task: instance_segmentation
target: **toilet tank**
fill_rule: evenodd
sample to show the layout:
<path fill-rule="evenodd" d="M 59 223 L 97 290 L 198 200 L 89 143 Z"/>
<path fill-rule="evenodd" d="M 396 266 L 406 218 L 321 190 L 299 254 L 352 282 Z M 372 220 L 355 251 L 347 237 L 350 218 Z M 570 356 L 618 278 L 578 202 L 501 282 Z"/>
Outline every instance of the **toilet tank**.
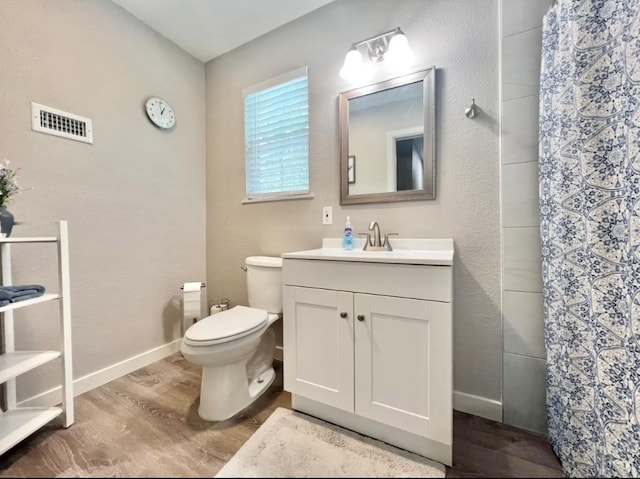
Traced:
<path fill-rule="evenodd" d="M 250 307 L 263 309 L 270 313 L 280 314 L 282 311 L 282 257 L 256 256 L 250 256 L 245 259 L 246 272 L 247 278 L 248 302 Z"/>

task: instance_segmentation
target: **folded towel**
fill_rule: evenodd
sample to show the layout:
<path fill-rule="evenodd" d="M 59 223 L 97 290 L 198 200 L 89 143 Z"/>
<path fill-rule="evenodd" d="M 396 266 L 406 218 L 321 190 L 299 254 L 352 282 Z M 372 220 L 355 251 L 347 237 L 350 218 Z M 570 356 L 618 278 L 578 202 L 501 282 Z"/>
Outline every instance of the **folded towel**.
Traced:
<path fill-rule="evenodd" d="M 10 301 L 8 300 L 0 300 L 0 307 L 6 306 L 6 305 L 10 304 Z"/>
<path fill-rule="evenodd" d="M 42 292 L 46 291 L 45 290 L 44 286 L 36 284 L 27 284 L 25 285 L 16 285 L 0 286 L 0 289 L 13 292 L 19 292 L 25 290 L 36 290 Z"/>
<path fill-rule="evenodd" d="M 11 302 L 37 297 L 43 295 L 45 290 L 44 286 L 33 284 L 27 285 L 18 285 L 4 286 L 0 287 L 0 301 L 7 300 Z"/>
<path fill-rule="evenodd" d="M 26 290 L 25 293 L 11 299 L 10 302 L 16 302 L 34 298 L 38 297 L 43 295 L 43 292 L 38 291 L 34 290 Z"/>

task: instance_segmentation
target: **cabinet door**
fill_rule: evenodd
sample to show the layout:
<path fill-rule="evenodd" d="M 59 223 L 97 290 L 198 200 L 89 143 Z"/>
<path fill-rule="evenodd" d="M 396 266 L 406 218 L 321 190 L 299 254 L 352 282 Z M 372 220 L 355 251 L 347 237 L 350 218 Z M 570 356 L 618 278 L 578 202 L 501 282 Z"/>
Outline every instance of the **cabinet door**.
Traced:
<path fill-rule="evenodd" d="M 363 294 L 355 294 L 355 365 L 355 412 L 360 415 L 441 442 L 450 443 L 452 438 L 452 357 L 451 334 L 451 304 L 419 300 Z"/>
<path fill-rule="evenodd" d="M 353 293 L 337 291 L 289 286 L 285 286 L 283 292 L 284 389 L 294 394 L 300 395 L 346 411 L 353 412 L 354 406 L 353 321 Z"/>

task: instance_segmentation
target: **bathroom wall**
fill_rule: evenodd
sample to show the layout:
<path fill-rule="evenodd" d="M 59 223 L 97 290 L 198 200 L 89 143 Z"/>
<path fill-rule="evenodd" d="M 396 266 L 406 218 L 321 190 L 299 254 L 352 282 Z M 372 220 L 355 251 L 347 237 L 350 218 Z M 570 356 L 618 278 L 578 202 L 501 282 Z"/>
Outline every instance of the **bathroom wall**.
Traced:
<path fill-rule="evenodd" d="M 209 297 L 228 297 L 234 305 L 247 303 L 245 277 L 241 267 L 247 255 L 273 255 L 318 247 L 323 237 L 340 237 L 347 215 L 351 216 L 354 232 L 366 232 L 370 220 L 378 220 L 383 232 L 398 232 L 401 237 L 453 238 L 455 242 L 454 341 L 455 407 L 501 419 L 502 356 L 499 173 L 499 1 L 448 0 L 338 0 L 207 63 L 206 68 L 207 208 L 207 278 Z M 354 87 L 337 75 L 350 44 L 399 26 L 404 30 L 417 56 L 417 67 L 437 66 L 436 200 L 372 205 L 339 206 L 339 184 L 338 92 Z M 306 64 L 309 74 L 310 106 L 310 158 L 312 199 L 242 204 L 245 193 L 242 89 Z M 463 114 L 474 97 L 481 113 L 472 121 Z M 322 206 L 333 206 L 333 225 L 322 226 Z M 381 81 L 391 76 L 382 68 L 372 81 Z"/>
<path fill-rule="evenodd" d="M 87 387 L 98 385 L 107 376 L 117 377 L 158 357 L 151 354 L 167 355 L 167 345 L 181 337 L 181 289 L 184 281 L 205 281 L 205 190 L 204 65 L 108 0 L 1 0 L 0 5 L 0 131 L 0 157 L 19 169 L 19 183 L 28 190 L 18 195 L 9 207 L 18 221 L 52 221 L 63 219 L 69 222 L 74 377 Z M 90 145 L 30 131 L 30 105 L 32 101 L 93 119 L 94 145 Z M 49 303 L 15 313 L 18 349 L 58 348 L 57 304 Z M 57 290 L 53 246 L 13 245 L 15 281 L 42 283 L 50 291 Z M 46 365 L 18 379 L 19 400 L 50 389 L 59 383 L 58 364 Z M 144 101 L 155 94 L 169 101 L 177 113 L 177 125 L 173 131 L 159 131 L 145 116 Z"/>
<path fill-rule="evenodd" d="M 545 393 L 545 366 L 544 325 L 542 305 L 542 290 L 538 195 L 538 109 L 541 54 L 542 20 L 550 4 L 550 0 L 501 0 L 501 77 L 502 137 L 501 172 L 503 255 L 503 419 L 505 423 L 540 432 L 546 432 Z"/>
<path fill-rule="evenodd" d="M 26 190 L 10 206 L 20 221 L 68 219 L 70 227 L 74 365 L 74 377 L 81 380 L 101 375 L 106 369 L 124 375 L 131 361 L 151 361 L 150 351 L 163 356 L 180 336 L 180 284 L 206 278 L 209 298 L 228 297 L 235 304 L 246 302 L 246 282 L 241 268 L 244 257 L 319 247 L 321 237 L 340 236 L 346 215 L 351 215 L 355 232 L 363 232 L 372 218 L 380 222 L 383 232 L 398 232 L 405 237 L 452 237 L 456 241 L 454 332 L 456 408 L 500 419 L 504 400 L 504 421 L 533 430 L 543 430 L 544 368 L 539 271 L 539 233 L 536 220 L 537 88 L 539 28 L 549 0 L 431 1 L 338 0 L 209 63 L 205 66 L 107 0 L 1 0 L 0 5 L 0 59 L 3 69 L 0 79 L 0 157 L 19 169 L 19 180 Z M 352 87 L 337 75 L 349 44 L 401 25 L 418 57 L 417 66 L 437 66 L 437 200 L 340 207 L 337 93 Z M 311 128 L 311 186 L 314 199 L 244 205 L 244 163 L 241 89 L 245 87 L 303 65 L 309 65 Z M 31 100 L 89 117 L 94 121 L 95 143 L 87 145 L 30 131 Z M 19 348 L 57 347 L 57 315 L 53 304 L 17 314 Z M 55 270 L 50 251 L 15 248 L 17 281 L 40 282 L 55 290 Z M 144 99 L 156 94 L 170 101 L 178 113 L 178 124 L 172 132 L 157 131 L 144 116 Z M 45 365 L 19 382 L 19 397 L 30 397 L 58 383 L 55 367 Z M 321 207 L 334 207 L 334 225 L 321 225 Z M 473 97 L 481 112 L 473 121 L 463 115 Z M 502 41 L 502 82 L 499 86 L 499 46 Z M 384 80 L 389 76 L 383 69 L 372 81 Z M 503 117 L 501 156 L 499 115 Z M 501 310 L 501 292 L 504 311 L 504 343 Z"/>

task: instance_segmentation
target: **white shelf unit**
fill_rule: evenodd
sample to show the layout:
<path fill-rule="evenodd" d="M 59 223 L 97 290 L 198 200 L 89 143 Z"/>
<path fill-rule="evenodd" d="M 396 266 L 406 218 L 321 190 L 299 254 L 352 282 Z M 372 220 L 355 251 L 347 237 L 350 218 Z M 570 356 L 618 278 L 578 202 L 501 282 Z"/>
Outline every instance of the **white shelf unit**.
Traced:
<path fill-rule="evenodd" d="M 15 222 L 13 233 L 22 226 L 41 226 L 54 227 L 56 231 L 55 236 L 33 236 L 0 238 L 0 255 L 3 286 L 12 285 L 12 268 L 11 247 L 16 244 L 57 243 L 58 294 L 46 293 L 39 297 L 16 302 L 0 307 L 0 320 L 2 328 L 3 354 L 0 355 L 0 384 L 5 383 L 4 398 L 5 410 L 0 411 L 0 454 L 2 454 L 56 417 L 62 415 L 64 428 L 69 427 L 74 421 L 72 362 L 69 261 L 68 250 L 68 225 L 66 221 L 36 223 L 32 222 Z M 60 339 L 60 349 L 55 351 L 15 351 L 14 310 L 50 301 L 58 301 L 59 305 Z M 58 407 L 18 407 L 16 396 L 16 380 L 18 376 L 57 358 L 62 358 L 62 402 Z"/>

